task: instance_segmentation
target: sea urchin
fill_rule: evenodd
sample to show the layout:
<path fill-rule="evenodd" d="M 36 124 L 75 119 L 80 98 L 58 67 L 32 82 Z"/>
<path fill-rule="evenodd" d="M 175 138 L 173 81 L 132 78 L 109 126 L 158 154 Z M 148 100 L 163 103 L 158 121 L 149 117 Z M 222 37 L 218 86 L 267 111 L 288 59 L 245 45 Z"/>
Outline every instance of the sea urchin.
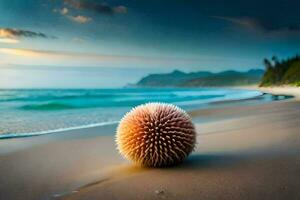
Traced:
<path fill-rule="evenodd" d="M 143 166 L 154 167 L 163 167 L 177 164 L 181 162 L 193 151 L 196 139 L 196 134 L 194 126 L 188 114 L 181 109 L 171 104 L 159 103 L 150 103 L 141 105 L 134 108 L 123 117 L 117 129 L 116 140 L 119 152 L 126 158 L 134 162 Z"/>

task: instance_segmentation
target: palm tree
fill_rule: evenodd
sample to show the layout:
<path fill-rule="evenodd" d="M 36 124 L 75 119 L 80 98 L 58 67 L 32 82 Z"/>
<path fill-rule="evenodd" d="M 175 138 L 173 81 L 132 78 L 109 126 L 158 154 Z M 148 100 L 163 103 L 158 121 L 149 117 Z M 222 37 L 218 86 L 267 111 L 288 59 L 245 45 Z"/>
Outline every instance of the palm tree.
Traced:
<path fill-rule="evenodd" d="M 264 66 L 265 64 L 266 71 L 270 69 L 271 67 L 272 69 L 272 65 L 270 61 L 266 58 L 263 60 Z"/>

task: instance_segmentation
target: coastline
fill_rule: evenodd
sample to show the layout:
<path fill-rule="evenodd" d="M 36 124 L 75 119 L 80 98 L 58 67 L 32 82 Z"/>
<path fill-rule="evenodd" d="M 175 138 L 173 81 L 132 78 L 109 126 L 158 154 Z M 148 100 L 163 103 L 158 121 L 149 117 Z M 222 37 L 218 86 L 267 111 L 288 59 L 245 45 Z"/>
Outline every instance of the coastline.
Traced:
<path fill-rule="evenodd" d="M 72 127 L 67 128 L 63 128 L 59 129 L 42 131 L 38 132 L 26 133 L 19 133 L 15 134 L 15 133 L 10 134 L 6 134 L 2 135 L 0 133 L 0 140 L 3 139 L 9 139 L 16 138 L 29 137 L 40 136 L 48 134 L 58 133 L 75 130 L 82 129 L 97 127 L 100 127 L 108 125 L 113 125 L 118 123 L 118 121 L 114 121 L 110 122 L 103 122 L 92 124 L 85 125 Z"/>
<path fill-rule="evenodd" d="M 290 95 L 294 96 L 296 100 L 299 100 L 300 98 L 300 87 L 294 87 L 285 86 L 281 87 L 269 87 L 271 88 L 267 87 L 259 88 L 262 92 L 271 93 L 271 94 L 280 95 Z"/>
<path fill-rule="evenodd" d="M 235 88 L 238 88 L 243 89 L 258 90 L 265 93 L 269 93 L 275 95 L 283 95 L 294 96 L 296 101 L 300 99 L 300 87 L 287 86 L 273 87 L 260 87 L 256 85 L 252 85 L 254 86 L 240 86 Z"/>
<path fill-rule="evenodd" d="M 229 105 L 230 104 L 234 105 L 238 104 L 252 100 L 258 100 L 258 103 L 264 103 L 259 100 L 263 101 L 264 92 L 260 93 L 260 91 L 254 88 L 255 89 L 249 88 L 242 88 L 243 92 L 247 91 L 247 95 L 245 97 L 245 94 L 238 96 L 232 96 L 229 98 L 216 98 L 209 100 L 200 100 L 201 102 L 202 103 L 190 101 L 187 105 L 187 101 L 185 102 L 180 102 L 179 101 L 178 106 L 188 105 L 192 108 L 188 110 L 189 114 L 200 109 L 204 109 L 208 108 L 210 109 L 216 106 L 217 104 L 217 107 L 225 107 Z M 101 122 L 82 125 L 60 128 L 45 130 L 29 132 L 16 133 L 12 132 L 10 133 L 0 134 L 0 140 L 3 139 L 9 139 L 23 137 L 29 137 L 40 136 L 50 134 L 59 133 L 72 130 L 83 129 L 95 127 L 100 126 L 98 127 L 109 125 L 117 124 L 119 122 L 117 121 L 109 121 L 107 122 Z M 230 89 L 232 88 L 228 88 L 226 89 Z M 258 92 L 257 94 L 255 93 Z"/>
<path fill-rule="evenodd" d="M 124 160 L 115 149 L 114 136 L 115 126 L 111 125 L 99 127 L 71 130 L 56 134 L 49 134 L 38 137 L 18 138 L 0 141 L 1 152 L 0 157 L 0 182 L 5 184 L 0 184 L 0 199 L 120 199 L 247 199 L 253 199 L 258 197 L 266 199 L 299 199 L 300 195 L 298 191 L 300 184 L 297 176 L 300 172 L 299 146 L 300 142 L 300 116 L 299 91 L 293 89 L 285 92 L 283 88 L 273 88 L 269 91 L 259 87 L 260 91 L 283 95 L 292 95 L 296 98 L 259 105 L 239 106 L 234 108 L 220 108 L 200 110 L 192 113 L 193 117 L 206 117 L 215 118 L 222 117 L 222 120 L 198 123 L 196 124 L 198 145 L 193 154 L 180 166 L 167 169 L 144 169 L 138 168 Z"/>

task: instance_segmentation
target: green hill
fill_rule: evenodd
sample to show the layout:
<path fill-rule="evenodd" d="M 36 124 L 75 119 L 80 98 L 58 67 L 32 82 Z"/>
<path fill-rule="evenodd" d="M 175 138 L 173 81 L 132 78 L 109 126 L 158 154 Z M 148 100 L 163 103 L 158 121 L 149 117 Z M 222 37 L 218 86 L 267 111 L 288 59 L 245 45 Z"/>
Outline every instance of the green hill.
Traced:
<path fill-rule="evenodd" d="M 300 86 L 300 59 L 299 55 L 294 57 L 283 60 L 279 60 L 275 57 L 274 56 L 271 60 L 265 59 L 264 62 L 266 70 L 261 82 L 260 86 L 270 86 L 289 85 Z"/>
<path fill-rule="evenodd" d="M 198 87 L 221 86 L 232 86 L 245 85 L 258 84 L 260 81 L 264 72 L 263 70 L 258 69 L 254 69 L 246 72 L 228 71 L 224 71 L 219 73 L 214 73 L 205 71 L 201 71 L 197 72 L 187 73 L 176 70 L 170 73 L 164 74 L 151 74 L 143 78 L 137 83 L 133 86 L 142 87 Z"/>

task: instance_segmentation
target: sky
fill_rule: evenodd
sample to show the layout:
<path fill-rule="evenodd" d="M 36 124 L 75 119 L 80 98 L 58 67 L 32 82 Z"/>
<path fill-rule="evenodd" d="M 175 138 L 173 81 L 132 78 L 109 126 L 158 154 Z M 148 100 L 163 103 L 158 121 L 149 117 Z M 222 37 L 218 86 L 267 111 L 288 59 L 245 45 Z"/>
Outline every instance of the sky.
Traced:
<path fill-rule="evenodd" d="M 263 68 L 262 62 L 263 58 L 275 55 L 282 58 L 294 55 L 299 52 L 300 40 L 300 17 L 299 13 L 300 1 L 294 0 L 255 0 L 249 1 L 233 0 L 107 0 L 0 0 L 0 88 L 7 87 L 120 87 L 130 82 L 134 82 L 149 73 L 167 72 L 177 69 L 187 72 L 205 70 L 214 72 L 232 69 L 242 71 L 254 68 Z"/>

